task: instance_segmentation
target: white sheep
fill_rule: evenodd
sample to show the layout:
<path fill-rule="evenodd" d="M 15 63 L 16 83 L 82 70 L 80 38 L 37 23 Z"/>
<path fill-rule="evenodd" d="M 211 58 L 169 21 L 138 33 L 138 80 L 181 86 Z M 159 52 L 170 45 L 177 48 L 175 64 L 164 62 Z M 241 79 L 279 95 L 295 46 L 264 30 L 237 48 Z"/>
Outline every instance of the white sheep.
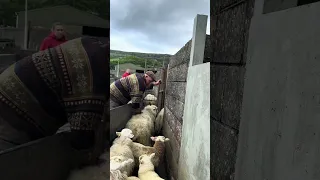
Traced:
<path fill-rule="evenodd" d="M 139 178 L 134 176 L 131 176 L 126 179 L 128 180 L 141 180 Z"/>
<path fill-rule="evenodd" d="M 128 179 L 127 174 L 127 172 L 121 172 L 121 169 L 123 169 L 127 166 L 133 163 L 135 161 L 132 159 L 124 160 L 124 157 L 120 156 L 115 156 L 110 159 L 110 180 L 126 180 Z"/>
<path fill-rule="evenodd" d="M 165 142 L 169 141 L 169 138 L 167 138 L 163 136 L 158 136 L 156 137 L 151 137 L 150 139 L 155 142 L 153 146 L 154 147 L 147 146 L 141 145 L 143 144 L 133 142 L 131 145 L 131 148 L 136 161 L 137 162 L 138 162 L 138 158 L 142 155 L 146 154 L 149 155 L 153 153 L 155 153 L 155 156 L 152 161 L 155 167 L 158 167 L 161 162 L 163 159 L 165 152 Z"/>
<path fill-rule="evenodd" d="M 156 105 L 157 103 L 157 97 L 151 94 L 147 94 L 145 97 L 143 103 L 144 101 L 144 106 L 151 105 Z"/>
<path fill-rule="evenodd" d="M 131 129 L 132 131 L 135 136 L 133 137 L 133 141 L 138 142 L 144 145 L 151 146 L 151 142 L 150 137 L 155 133 L 154 130 L 154 124 L 156 116 L 157 110 L 157 106 L 153 105 L 149 105 L 145 107 L 144 108 L 140 114 L 133 115 L 126 125 L 126 128 Z"/>
<path fill-rule="evenodd" d="M 150 154 L 152 155 L 143 155 L 139 157 L 139 167 L 138 176 L 140 179 L 141 180 L 165 180 L 159 176 L 154 170 L 154 166 L 152 162 L 152 160 L 155 156 L 155 153 Z"/>
<path fill-rule="evenodd" d="M 157 135 L 161 133 L 163 125 L 164 115 L 164 108 L 162 108 L 160 112 L 158 114 L 155 121 L 155 134 Z"/>
<path fill-rule="evenodd" d="M 117 138 L 113 141 L 113 145 L 110 148 L 110 159 L 111 159 L 116 156 L 122 158 L 122 161 L 125 161 L 130 159 L 134 159 L 134 157 L 131 148 L 132 140 L 130 139 L 134 137 L 135 136 L 131 133 L 133 132 L 129 129 L 124 129 L 120 132 L 117 132 L 118 138 Z M 133 161 L 132 163 L 130 163 L 126 166 L 123 168 L 119 170 L 122 172 L 127 172 L 127 175 L 131 175 L 133 171 L 134 165 L 135 165 Z"/>

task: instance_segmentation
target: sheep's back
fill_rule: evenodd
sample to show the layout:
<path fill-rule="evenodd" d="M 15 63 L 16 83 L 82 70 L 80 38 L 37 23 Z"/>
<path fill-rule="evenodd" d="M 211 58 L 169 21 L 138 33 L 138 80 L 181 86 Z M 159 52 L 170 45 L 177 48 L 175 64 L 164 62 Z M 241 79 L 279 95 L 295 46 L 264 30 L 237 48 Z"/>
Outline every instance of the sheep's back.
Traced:
<path fill-rule="evenodd" d="M 131 150 L 130 146 L 124 145 L 115 144 L 111 146 L 110 151 L 110 157 L 117 156 L 122 156 L 133 159 L 133 154 Z"/>
<path fill-rule="evenodd" d="M 146 171 L 148 172 L 139 173 L 139 176 L 140 180 L 165 180 L 163 179 L 154 171 Z"/>
<path fill-rule="evenodd" d="M 134 134 L 133 141 L 139 142 L 140 143 L 144 145 L 151 145 L 151 141 L 150 138 L 154 133 L 154 124 L 151 118 L 150 117 L 146 117 L 140 116 L 140 118 L 133 118 L 129 120 L 126 126 L 128 129 L 132 130 L 133 134 Z"/>

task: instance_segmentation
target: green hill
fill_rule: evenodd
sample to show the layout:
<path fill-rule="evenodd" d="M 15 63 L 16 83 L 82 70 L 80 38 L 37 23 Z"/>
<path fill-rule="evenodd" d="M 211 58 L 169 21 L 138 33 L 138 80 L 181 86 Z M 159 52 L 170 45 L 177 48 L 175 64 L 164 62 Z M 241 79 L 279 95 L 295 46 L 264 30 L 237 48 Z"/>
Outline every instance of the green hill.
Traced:
<path fill-rule="evenodd" d="M 169 58 L 170 60 L 171 55 L 167 54 L 144 53 L 136 52 L 129 52 L 114 50 L 110 50 L 110 66 L 113 68 L 118 63 L 118 59 L 120 64 L 129 63 L 130 63 L 142 66 L 140 67 L 145 67 L 145 63 L 146 61 L 147 67 L 162 67 L 164 63 L 165 65 L 169 63 Z"/>

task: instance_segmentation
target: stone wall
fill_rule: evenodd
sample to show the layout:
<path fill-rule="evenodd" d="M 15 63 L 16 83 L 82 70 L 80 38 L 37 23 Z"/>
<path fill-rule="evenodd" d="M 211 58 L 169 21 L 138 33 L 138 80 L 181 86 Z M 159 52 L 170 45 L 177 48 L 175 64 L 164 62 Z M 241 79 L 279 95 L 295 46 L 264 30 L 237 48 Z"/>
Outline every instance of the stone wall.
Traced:
<path fill-rule="evenodd" d="M 179 155 L 181 144 L 181 138 L 185 97 L 188 69 L 190 57 L 191 45 L 192 40 L 190 40 L 174 55 L 170 59 L 167 77 L 164 108 L 165 108 L 165 113 L 163 130 L 163 134 L 170 139 L 166 146 L 166 152 L 167 170 L 171 179 L 177 179 L 178 175 L 178 169 Z M 208 34 L 206 40 L 206 45 L 204 59 L 205 63 L 210 61 L 210 42 L 210 37 Z"/>
<path fill-rule="evenodd" d="M 213 51 L 211 55 L 212 59 L 210 59 L 211 65 L 211 141 L 211 179 L 233 179 L 235 169 L 236 155 L 238 139 L 240 116 L 242 104 L 246 58 L 247 45 L 250 22 L 253 12 L 254 0 L 218 0 L 211 3 L 211 41 Z"/>

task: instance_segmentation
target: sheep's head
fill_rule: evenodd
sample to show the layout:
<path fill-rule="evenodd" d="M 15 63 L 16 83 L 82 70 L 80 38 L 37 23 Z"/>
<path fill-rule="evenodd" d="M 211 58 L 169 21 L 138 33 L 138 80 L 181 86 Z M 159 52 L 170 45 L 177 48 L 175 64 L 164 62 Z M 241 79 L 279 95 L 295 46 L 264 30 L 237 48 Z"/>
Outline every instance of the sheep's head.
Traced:
<path fill-rule="evenodd" d="M 144 100 L 153 101 L 157 101 L 157 97 L 151 94 L 147 94 L 145 98 L 144 99 Z"/>
<path fill-rule="evenodd" d="M 111 161 L 115 162 L 120 163 L 124 161 L 124 157 L 122 156 L 112 156 L 114 157 L 110 157 L 110 161 Z"/>
<path fill-rule="evenodd" d="M 134 137 L 133 132 L 132 134 L 132 130 L 125 128 L 124 130 L 123 128 L 121 132 L 116 132 L 117 136 L 120 137 L 126 137 L 130 138 L 130 139 Z"/>
<path fill-rule="evenodd" d="M 167 138 L 163 136 L 158 136 L 154 137 L 151 137 L 151 140 L 156 142 L 157 141 L 165 142 L 169 141 L 169 138 Z"/>
<path fill-rule="evenodd" d="M 155 153 L 151 153 L 153 154 L 147 155 L 145 154 L 140 156 L 139 159 L 139 164 L 141 164 L 152 163 L 152 159 L 155 157 Z"/>
<path fill-rule="evenodd" d="M 157 106 L 153 105 L 149 105 L 145 106 L 143 111 L 146 111 L 150 113 L 155 116 L 156 116 L 157 112 Z"/>
<path fill-rule="evenodd" d="M 134 160 L 133 159 L 129 159 L 125 160 L 125 157 L 121 156 L 112 156 L 114 157 L 110 157 L 110 169 L 112 170 L 116 170 L 126 166 L 127 165 L 134 162 Z"/>

